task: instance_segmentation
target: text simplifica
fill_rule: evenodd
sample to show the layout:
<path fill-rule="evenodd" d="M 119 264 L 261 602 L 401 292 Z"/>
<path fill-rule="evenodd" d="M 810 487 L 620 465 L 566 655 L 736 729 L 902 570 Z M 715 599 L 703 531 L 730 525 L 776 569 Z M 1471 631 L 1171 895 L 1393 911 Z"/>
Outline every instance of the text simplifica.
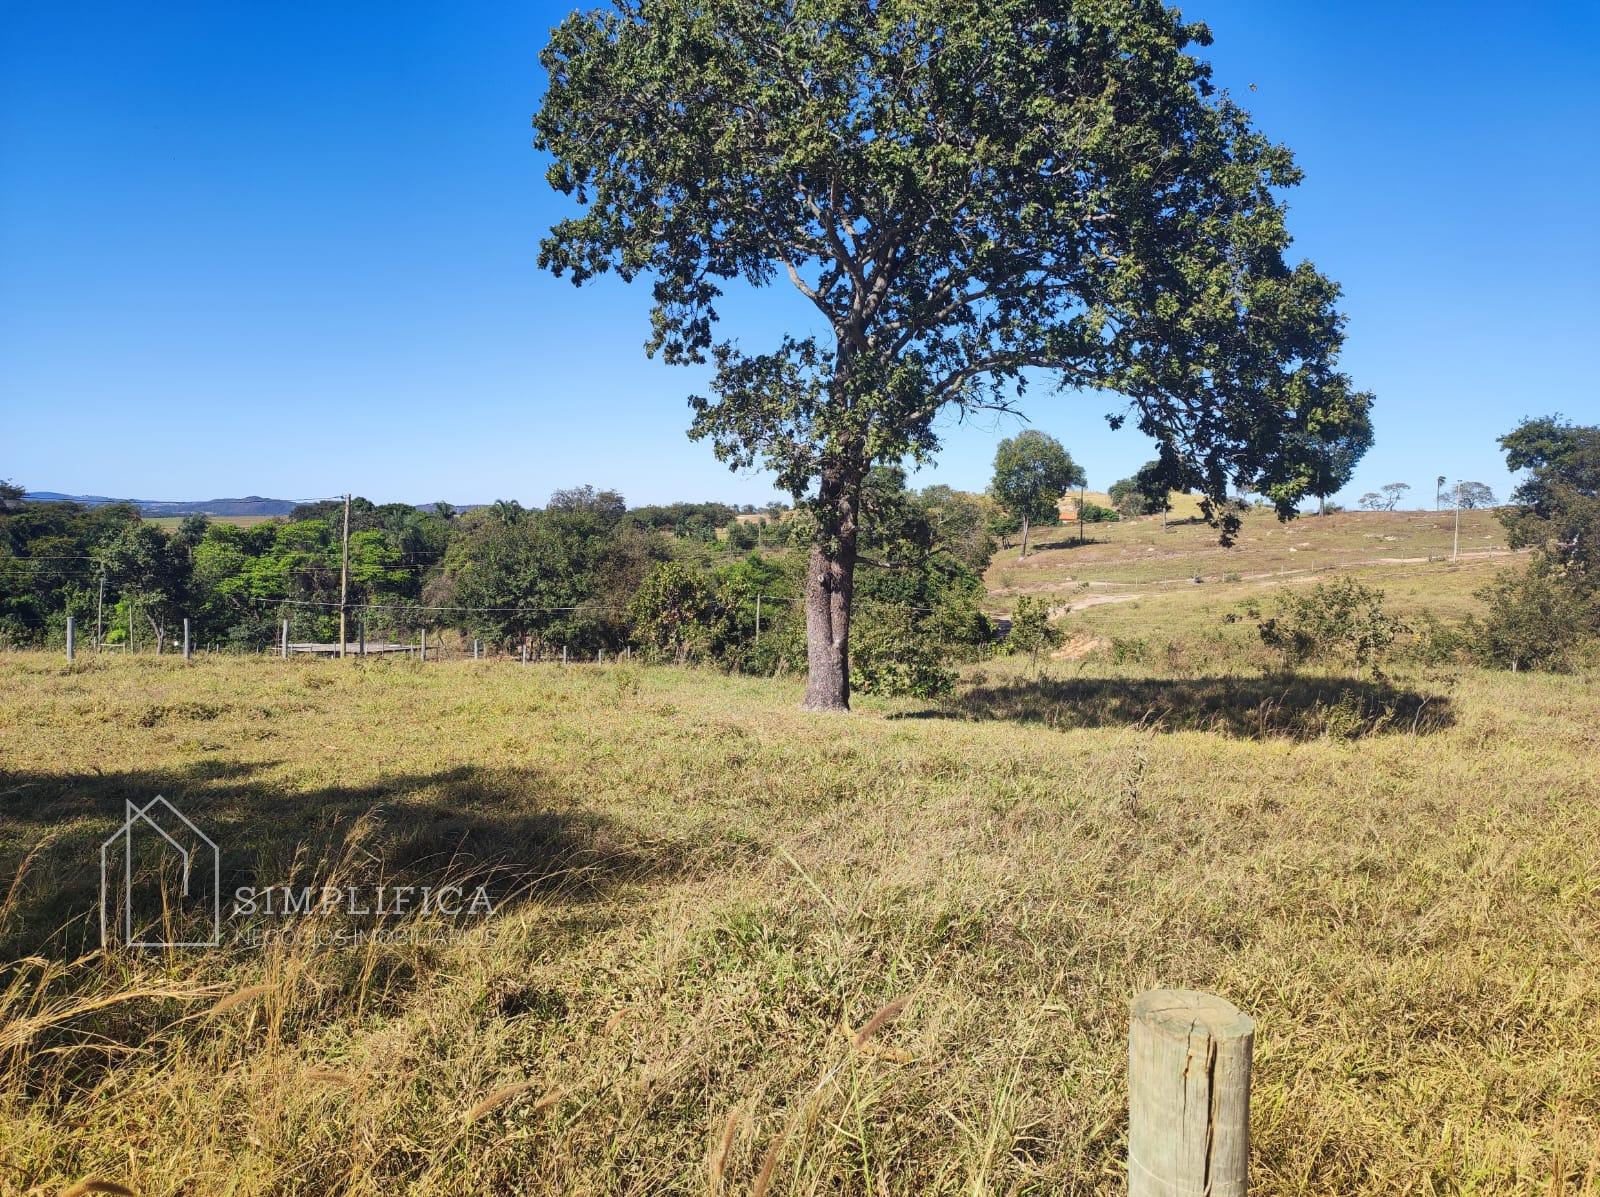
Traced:
<path fill-rule="evenodd" d="M 241 887 L 234 890 L 231 917 L 257 915 L 299 916 L 341 913 L 354 916 L 435 915 L 493 915 L 494 903 L 483 885 L 468 891 L 462 886 L 371 885 L 367 886 L 313 885 L 283 886 Z"/>

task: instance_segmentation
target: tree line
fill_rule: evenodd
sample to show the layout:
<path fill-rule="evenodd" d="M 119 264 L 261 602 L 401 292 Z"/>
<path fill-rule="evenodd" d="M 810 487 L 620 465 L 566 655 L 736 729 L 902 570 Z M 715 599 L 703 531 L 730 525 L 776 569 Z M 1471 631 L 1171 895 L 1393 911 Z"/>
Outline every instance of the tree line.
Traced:
<path fill-rule="evenodd" d="M 506 500 L 468 511 L 351 499 L 348 538 L 348 611 L 353 623 L 373 642 L 449 630 L 503 651 L 635 652 L 655 660 L 710 662 L 748 672 L 778 673 L 804 667 L 803 570 L 815 518 L 805 510 L 741 510 L 718 502 L 629 507 L 619 491 L 586 486 L 555 491 L 542 509 Z M 247 652 L 270 650 L 285 619 L 295 640 L 333 642 L 338 634 L 344 503 L 338 499 L 302 505 L 287 516 L 246 527 L 190 515 L 169 529 L 143 518 L 132 505 L 25 501 L 23 487 L 0 483 L 0 644 L 30 647 L 62 642 L 68 615 L 113 647 L 130 643 L 161 652 L 184 617 L 201 649 Z M 982 576 L 1008 519 L 989 498 L 937 485 L 912 491 L 900 469 L 879 467 L 864 482 L 862 546 L 867 559 L 858 593 L 863 613 L 854 681 L 863 691 L 935 693 L 953 683 L 953 663 L 989 649 L 995 629 L 981 611 Z"/>

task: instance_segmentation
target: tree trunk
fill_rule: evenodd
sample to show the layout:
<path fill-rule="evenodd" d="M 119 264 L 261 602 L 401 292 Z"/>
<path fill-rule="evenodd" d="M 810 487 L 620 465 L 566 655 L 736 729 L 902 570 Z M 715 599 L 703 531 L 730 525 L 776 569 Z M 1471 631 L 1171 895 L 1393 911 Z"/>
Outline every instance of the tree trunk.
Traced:
<path fill-rule="evenodd" d="M 1022 518 L 1021 537 L 1021 547 L 1018 560 L 1025 559 L 1027 553 L 1029 529 L 1029 519 L 1025 514 Z"/>
<path fill-rule="evenodd" d="M 806 612 L 808 677 L 802 710 L 827 712 L 849 711 L 849 667 L 848 644 L 853 578 L 857 554 L 857 518 L 860 478 L 847 478 L 835 471 L 825 471 L 819 489 L 819 514 L 823 522 L 822 539 L 812 546 L 806 577 L 804 599 Z M 827 535 L 831 523 L 833 536 Z"/>
<path fill-rule="evenodd" d="M 1318 515 L 1322 516 L 1326 514 L 1326 496 L 1318 495 L 1319 500 Z"/>

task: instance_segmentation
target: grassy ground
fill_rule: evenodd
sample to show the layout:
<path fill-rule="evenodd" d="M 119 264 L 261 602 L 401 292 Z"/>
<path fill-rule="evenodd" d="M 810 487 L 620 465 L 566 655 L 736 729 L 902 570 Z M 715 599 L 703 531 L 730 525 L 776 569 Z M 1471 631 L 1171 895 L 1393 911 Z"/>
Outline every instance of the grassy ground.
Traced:
<path fill-rule="evenodd" d="M 1290 679 L 1162 661 L 1113 664 L 1102 652 L 1031 675 L 1008 661 L 975 669 L 948 703 L 868 702 L 845 720 L 796 712 L 798 685 L 651 668 L 248 660 L 62 662 L 46 655 L 0 655 L 0 959 L 18 960 L 0 971 L 0 1191 L 52 1193 L 89 1176 L 148 1193 L 1115 1193 L 1123 1190 L 1126 1001 L 1154 984 L 1223 992 L 1258 1019 L 1252 1193 L 1600 1193 L 1600 788 L 1597 678 L 1467 674 Z M 129 798 L 169 796 L 221 842 L 226 883 L 324 879 L 481 879 L 502 903 L 476 943 L 312 944 L 78 957 L 95 939 L 96 849 Z"/>
<path fill-rule="evenodd" d="M 992 596 L 1069 593 L 1080 584 L 1147 587 L 1232 578 L 1266 581 L 1334 568 L 1405 565 L 1447 560 L 1453 552 L 1454 513 L 1404 512 L 1353 512 L 1281 522 L 1270 512 L 1247 511 L 1234 546 L 1220 547 L 1217 530 L 1199 520 L 1173 521 L 1164 530 L 1159 516 L 1084 526 L 1085 543 L 1079 543 L 1077 524 L 1038 529 L 1027 559 L 1018 561 L 1015 549 L 997 552 L 987 578 Z M 1493 511 L 1467 511 L 1461 517 L 1460 551 L 1469 561 L 1508 553 L 1503 530 Z"/>
<path fill-rule="evenodd" d="M 280 517 L 261 515 L 207 515 L 208 520 L 212 523 L 247 528 L 271 521 Z M 159 526 L 168 531 L 173 531 L 179 527 L 185 517 L 181 516 L 146 516 L 144 521 Z"/>

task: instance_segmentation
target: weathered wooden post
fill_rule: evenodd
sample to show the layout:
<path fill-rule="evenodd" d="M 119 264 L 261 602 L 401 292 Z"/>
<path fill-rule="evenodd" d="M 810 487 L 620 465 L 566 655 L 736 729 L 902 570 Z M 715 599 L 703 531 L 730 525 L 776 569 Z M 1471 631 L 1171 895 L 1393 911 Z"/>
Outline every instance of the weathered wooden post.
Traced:
<path fill-rule="evenodd" d="M 366 655 L 365 623 L 363 618 L 358 625 L 358 655 L 364 658 Z"/>
<path fill-rule="evenodd" d="M 527 642 L 524 638 L 521 648 L 521 665 L 526 666 L 529 661 L 529 651 Z"/>
<path fill-rule="evenodd" d="M 289 655 L 289 620 L 284 618 L 281 622 L 281 657 L 286 660 Z"/>
<path fill-rule="evenodd" d="M 425 663 L 427 654 L 427 645 L 426 628 L 420 630 L 419 653 L 419 663 Z"/>
<path fill-rule="evenodd" d="M 1249 1148 L 1249 1095 L 1254 1022 L 1222 997 L 1190 990 L 1158 989 L 1142 993 L 1132 1002 L 1129 1047 L 1129 1197 L 1245 1197 Z"/>
<path fill-rule="evenodd" d="M 565 666 L 568 661 L 568 647 L 563 644 L 562 653 L 562 665 Z"/>
<path fill-rule="evenodd" d="M 182 653 L 183 659 L 187 661 L 192 659 L 192 650 L 190 626 L 190 621 L 186 616 L 182 621 L 183 632 Z"/>
<path fill-rule="evenodd" d="M 66 658 L 69 663 L 75 659 L 75 617 L 68 615 L 66 621 Z"/>

